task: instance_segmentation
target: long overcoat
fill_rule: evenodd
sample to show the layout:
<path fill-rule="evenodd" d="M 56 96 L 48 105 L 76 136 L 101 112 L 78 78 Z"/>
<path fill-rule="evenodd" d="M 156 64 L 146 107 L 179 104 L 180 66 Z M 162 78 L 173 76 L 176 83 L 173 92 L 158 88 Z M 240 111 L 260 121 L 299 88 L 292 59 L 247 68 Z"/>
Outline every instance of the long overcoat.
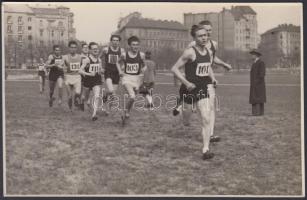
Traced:
<path fill-rule="evenodd" d="M 257 61 L 253 63 L 251 68 L 250 75 L 250 95 L 249 102 L 250 104 L 265 103 L 266 101 L 266 96 L 265 77 L 265 65 L 263 61 L 259 59 Z"/>

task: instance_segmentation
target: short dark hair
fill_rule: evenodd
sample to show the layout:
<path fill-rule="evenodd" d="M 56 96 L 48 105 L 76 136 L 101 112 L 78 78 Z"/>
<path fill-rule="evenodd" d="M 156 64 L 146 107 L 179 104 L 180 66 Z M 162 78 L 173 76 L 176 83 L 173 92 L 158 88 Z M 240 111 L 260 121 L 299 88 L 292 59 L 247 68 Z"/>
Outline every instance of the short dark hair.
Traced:
<path fill-rule="evenodd" d="M 92 48 L 93 45 L 97 45 L 97 46 L 99 45 L 95 42 L 90 42 L 89 45 L 89 49 L 93 49 Z"/>
<path fill-rule="evenodd" d="M 201 26 L 207 25 L 211 25 L 212 27 L 212 23 L 211 22 L 207 20 L 202 20 L 204 21 L 199 22 L 199 25 L 203 25 Z"/>
<path fill-rule="evenodd" d="M 82 49 L 86 44 L 88 47 L 88 44 L 86 43 L 82 43 L 81 45 Z"/>
<path fill-rule="evenodd" d="M 121 40 L 121 36 L 119 35 L 113 34 L 112 36 L 111 34 L 110 41 L 114 40 L 112 39 L 114 38 L 118 38 L 120 42 Z"/>
<path fill-rule="evenodd" d="M 199 30 L 204 29 L 202 26 L 198 25 L 193 25 L 191 28 L 191 29 L 190 33 L 192 37 L 195 37 L 196 32 Z"/>
<path fill-rule="evenodd" d="M 57 49 L 55 48 L 60 48 L 60 46 L 58 45 L 53 45 L 53 50 Z"/>
<path fill-rule="evenodd" d="M 74 45 L 78 46 L 77 42 L 72 40 L 73 41 L 69 41 L 68 46 L 69 47 L 74 44 Z"/>
<path fill-rule="evenodd" d="M 131 45 L 132 42 L 140 42 L 139 38 L 136 36 L 130 36 L 132 37 L 128 38 L 128 45 Z"/>

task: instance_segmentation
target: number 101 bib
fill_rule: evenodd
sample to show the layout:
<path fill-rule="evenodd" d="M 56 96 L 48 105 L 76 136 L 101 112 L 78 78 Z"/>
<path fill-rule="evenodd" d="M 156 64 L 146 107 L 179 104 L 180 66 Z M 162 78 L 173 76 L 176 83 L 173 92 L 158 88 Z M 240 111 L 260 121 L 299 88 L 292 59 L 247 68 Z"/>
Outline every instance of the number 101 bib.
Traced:
<path fill-rule="evenodd" d="M 97 73 L 101 71 L 100 66 L 100 64 L 98 63 L 96 64 L 90 64 L 89 68 L 89 72 L 91 73 L 95 72 L 93 73 Z"/>
<path fill-rule="evenodd" d="M 196 71 L 196 75 L 201 77 L 208 76 L 209 76 L 209 68 L 211 65 L 211 63 L 197 63 Z"/>

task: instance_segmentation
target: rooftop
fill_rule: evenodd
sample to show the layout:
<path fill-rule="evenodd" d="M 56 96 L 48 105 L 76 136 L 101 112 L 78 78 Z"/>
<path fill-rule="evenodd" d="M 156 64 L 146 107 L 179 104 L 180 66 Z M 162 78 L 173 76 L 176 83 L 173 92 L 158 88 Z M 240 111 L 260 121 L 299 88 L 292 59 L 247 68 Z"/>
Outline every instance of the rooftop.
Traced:
<path fill-rule="evenodd" d="M 238 20 L 242 18 L 245 18 L 244 15 L 256 15 L 257 13 L 249 6 L 234 6 L 234 7 L 232 6 L 230 11 L 233 15 L 236 21 L 237 20 Z"/>
<path fill-rule="evenodd" d="M 161 29 L 180 30 L 187 30 L 182 24 L 176 21 L 159 20 L 155 20 L 146 18 L 138 18 L 134 17 L 129 20 L 129 21 L 125 26 L 125 27 L 134 28 L 150 28 Z"/>
<path fill-rule="evenodd" d="M 289 32 L 300 32 L 300 26 L 296 26 L 292 24 L 281 24 L 276 27 L 269 30 L 262 34 L 263 35 L 274 32 L 280 32 L 284 31 Z"/>
<path fill-rule="evenodd" d="M 4 7 L 4 12 L 10 12 L 25 13 L 33 13 L 32 9 L 27 5 L 25 4 L 5 4 L 3 5 Z"/>

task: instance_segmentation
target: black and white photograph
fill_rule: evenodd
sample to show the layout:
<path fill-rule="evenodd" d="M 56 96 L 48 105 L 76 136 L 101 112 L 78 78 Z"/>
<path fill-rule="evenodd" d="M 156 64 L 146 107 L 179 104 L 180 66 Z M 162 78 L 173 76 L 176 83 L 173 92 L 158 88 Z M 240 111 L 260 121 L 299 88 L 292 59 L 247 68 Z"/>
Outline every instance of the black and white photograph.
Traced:
<path fill-rule="evenodd" d="M 168 197 L 305 197 L 304 97 L 303 56 L 303 3 L 251 3 L 153 2 L 3 2 L 2 7 L 2 81 L 3 197 L 95 197 L 129 196 Z"/>

